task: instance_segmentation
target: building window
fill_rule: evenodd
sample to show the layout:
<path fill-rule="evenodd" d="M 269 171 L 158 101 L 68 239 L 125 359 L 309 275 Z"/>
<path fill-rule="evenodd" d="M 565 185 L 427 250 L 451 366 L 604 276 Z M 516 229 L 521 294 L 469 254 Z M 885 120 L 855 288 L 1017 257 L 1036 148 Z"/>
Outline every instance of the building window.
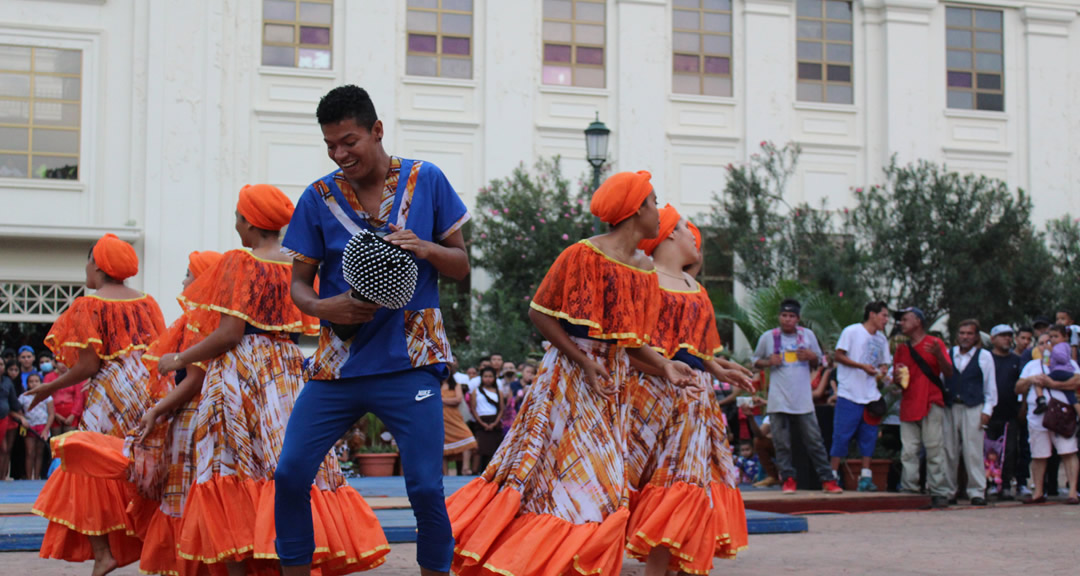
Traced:
<path fill-rule="evenodd" d="M 406 74 L 413 75 L 471 79 L 472 73 L 473 0 L 407 0 L 407 51 Z"/>
<path fill-rule="evenodd" d="M 797 97 L 798 101 L 853 104 L 853 49 L 852 2 L 839 0 L 797 0 Z"/>
<path fill-rule="evenodd" d="M 732 52 L 732 23 L 731 0 L 675 0 L 673 14 L 673 93 L 719 96 L 732 96 L 731 58 Z"/>
<path fill-rule="evenodd" d="M 542 80 L 543 84 L 601 88 L 605 87 L 605 34 L 606 8 L 603 0 L 543 0 L 543 61 Z"/>
<path fill-rule="evenodd" d="M 332 15 L 333 9 L 332 0 L 263 0 L 263 36 L 262 65 L 328 70 L 331 66 Z"/>
<path fill-rule="evenodd" d="M 947 104 L 948 108 L 999 111 L 1004 111 L 1003 54 L 1003 11 L 953 7 L 946 7 L 947 75 Z"/>
<path fill-rule="evenodd" d="M 82 52 L 77 50 L 10 45 L 0 45 L 0 178 L 77 179 L 80 151 Z"/>
<path fill-rule="evenodd" d="M 44 321 L 53 321 L 68 308 L 75 298 L 83 295 L 84 287 L 82 283 L 62 284 L 22 282 L 0 282 L 0 321 L 13 322 Z"/>

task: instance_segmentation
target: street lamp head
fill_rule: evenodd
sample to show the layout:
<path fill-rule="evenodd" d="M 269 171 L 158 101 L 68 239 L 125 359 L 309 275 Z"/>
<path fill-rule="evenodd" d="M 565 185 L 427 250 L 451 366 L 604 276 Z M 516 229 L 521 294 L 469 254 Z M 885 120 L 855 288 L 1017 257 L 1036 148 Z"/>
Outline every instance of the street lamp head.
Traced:
<path fill-rule="evenodd" d="M 610 131 L 605 124 L 599 121 L 597 111 L 596 120 L 589 125 L 585 130 L 586 145 L 587 151 L 587 160 L 594 168 L 602 166 L 607 161 L 608 147 L 608 143 Z"/>

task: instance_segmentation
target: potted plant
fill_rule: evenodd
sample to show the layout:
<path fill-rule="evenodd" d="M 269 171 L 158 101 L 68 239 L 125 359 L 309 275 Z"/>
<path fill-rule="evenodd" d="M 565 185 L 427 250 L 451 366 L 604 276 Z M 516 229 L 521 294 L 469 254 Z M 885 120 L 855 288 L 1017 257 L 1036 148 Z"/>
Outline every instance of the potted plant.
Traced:
<path fill-rule="evenodd" d="M 398 457 L 397 448 L 382 422 L 374 414 L 368 413 L 361 419 L 362 429 L 364 433 L 364 443 L 356 451 L 355 457 L 357 465 L 357 470 L 362 476 L 371 477 L 381 477 L 393 475 L 395 464 Z"/>

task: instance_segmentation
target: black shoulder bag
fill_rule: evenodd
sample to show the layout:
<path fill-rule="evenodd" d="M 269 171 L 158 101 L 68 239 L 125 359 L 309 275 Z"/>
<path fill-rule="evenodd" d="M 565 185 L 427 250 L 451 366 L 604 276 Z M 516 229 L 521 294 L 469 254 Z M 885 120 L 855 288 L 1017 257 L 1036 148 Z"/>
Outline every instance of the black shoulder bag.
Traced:
<path fill-rule="evenodd" d="M 920 355 L 910 343 L 904 343 L 908 348 L 909 353 L 922 373 L 937 387 L 941 390 L 943 396 L 948 397 L 944 385 L 938 374 L 934 374 L 926 360 Z"/>

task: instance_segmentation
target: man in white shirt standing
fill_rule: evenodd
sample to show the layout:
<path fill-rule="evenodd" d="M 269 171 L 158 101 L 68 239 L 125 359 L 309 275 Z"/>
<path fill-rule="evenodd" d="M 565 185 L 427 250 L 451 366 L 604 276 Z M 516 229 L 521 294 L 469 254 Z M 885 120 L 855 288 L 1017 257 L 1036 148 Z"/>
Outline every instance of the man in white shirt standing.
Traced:
<path fill-rule="evenodd" d="M 967 494 L 973 506 L 985 506 L 986 476 L 983 456 L 985 430 L 997 401 L 996 369 L 992 354 L 978 345 L 980 338 L 978 320 L 970 319 L 959 322 L 956 345 L 951 349 L 950 354 L 954 367 L 953 375 L 945 380 L 945 399 L 947 406 L 945 417 L 945 435 L 946 475 L 950 494 L 956 494 L 958 469 L 962 457 L 967 475 Z"/>
<path fill-rule="evenodd" d="M 838 396 L 834 414 L 834 426 L 832 446 L 830 451 L 832 469 L 838 470 L 842 459 L 848 457 L 848 447 L 853 437 L 857 440 L 862 462 L 858 491 L 876 491 L 870 468 L 870 461 L 876 445 L 880 416 L 876 418 L 867 413 L 866 406 L 881 399 L 877 380 L 885 378 L 892 363 L 892 358 L 884 331 L 889 320 L 889 312 L 886 303 L 877 301 L 867 304 L 864 310 L 864 322 L 845 327 L 836 346 L 835 359 L 837 366 Z"/>

